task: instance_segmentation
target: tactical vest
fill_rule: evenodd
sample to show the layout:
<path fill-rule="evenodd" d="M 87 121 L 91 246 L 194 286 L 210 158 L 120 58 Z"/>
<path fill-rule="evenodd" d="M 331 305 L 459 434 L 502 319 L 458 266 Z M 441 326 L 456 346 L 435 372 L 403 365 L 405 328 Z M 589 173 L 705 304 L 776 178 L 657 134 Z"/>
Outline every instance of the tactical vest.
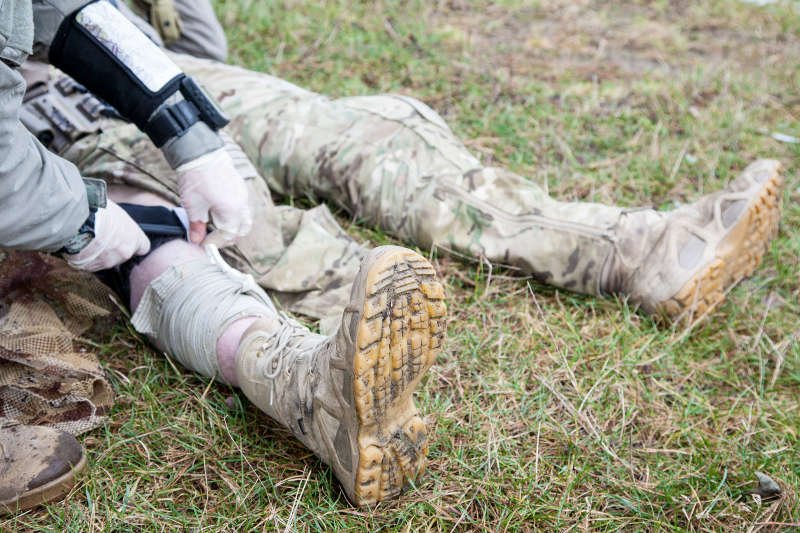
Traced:
<path fill-rule="evenodd" d="M 110 118 L 121 119 L 115 110 L 88 92 L 84 87 L 54 68 L 34 61 L 28 61 L 23 65 L 21 72 L 26 81 L 27 89 L 20 112 L 20 119 L 24 126 L 46 147 L 56 153 L 61 153 L 66 147 L 83 137 L 101 131 L 103 122 Z"/>

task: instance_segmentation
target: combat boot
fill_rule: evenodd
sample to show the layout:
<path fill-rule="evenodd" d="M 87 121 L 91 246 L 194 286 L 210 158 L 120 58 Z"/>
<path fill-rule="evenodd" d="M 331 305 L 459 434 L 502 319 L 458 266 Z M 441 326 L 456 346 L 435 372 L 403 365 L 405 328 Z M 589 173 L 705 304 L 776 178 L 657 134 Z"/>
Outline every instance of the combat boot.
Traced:
<path fill-rule="evenodd" d="M 602 271 L 599 288 L 601 292 L 626 295 L 632 303 L 640 305 L 643 310 L 676 321 L 694 322 L 706 315 L 724 299 L 728 290 L 742 279 L 751 274 L 760 263 L 771 239 L 777 234 L 780 216 L 780 194 L 783 182 L 780 163 L 772 160 L 759 160 L 748 166 L 728 187 L 670 212 L 643 210 L 623 213 L 612 232 L 614 245 Z"/>
<path fill-rule="evenodd" d="M 414 389 L 441 349 L 445 334 L 446 309 L 443 290 L 430 263 L 418 254 L 403 248 L 388 246 L 375 249 L 363 260 L 337 333 L 329 337 L 313 333 L 287 317 L 276 314 L 254 323 L 245 334 L 237 354 L 237 377 L 244 394 L 261 410 L 291 430 L 294 436 L 332 468 L 350 501 L 357 505 L 370 505 L 398 495 L 404 487 L 418 478 L 424 470 L 428 445 L 426 427 L 413 402 Z"/>
<path fill-rule="evenodd" d="M 28 509 L 47 502 L 59 499 L 69 492 L 75 482 L 75 475 L 86 466 L 86 458 L 82 447 L 75 437 L 65 432 L 42 426 L 16 425 L 0 429 L 0 452 L 2 456 L 2 465 L 0 465 L 0 513 L 5 514 Z"/>

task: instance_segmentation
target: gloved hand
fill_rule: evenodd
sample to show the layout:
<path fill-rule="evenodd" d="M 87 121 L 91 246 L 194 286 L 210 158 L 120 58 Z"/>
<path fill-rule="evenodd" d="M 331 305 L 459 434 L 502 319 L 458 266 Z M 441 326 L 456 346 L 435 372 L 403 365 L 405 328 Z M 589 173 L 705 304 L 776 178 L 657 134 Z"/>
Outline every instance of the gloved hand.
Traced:
<path fill-rule="evenodd" d="M 150 249 L 150 241 L 141 229 L 120 206 L 108 199 L 106 208 L 98 209 L 95 218 L 95 236 L 89 244 L 77 254 L 64 256 L 72 267 L 79 269 L 93 272 L 110 268 L 123 263 L 135 255 L 142 255 L 148 253 Z"/>
<path fill-rule="evenodd" d="M 252 226 L 252 216 L 249 208 L 247 188 L 242 177 L 236 169 L 230 156 L 224 149 L 219 149 L 180 166 L 176 170 L 179 195 L 190 222 L 190 241 L 196 244 L 212 242 L 219 247 L 231 245 L 239 238 L 248 234 Z M 216 227 L 215 231 L 205 241 L 209 214 Z"/>

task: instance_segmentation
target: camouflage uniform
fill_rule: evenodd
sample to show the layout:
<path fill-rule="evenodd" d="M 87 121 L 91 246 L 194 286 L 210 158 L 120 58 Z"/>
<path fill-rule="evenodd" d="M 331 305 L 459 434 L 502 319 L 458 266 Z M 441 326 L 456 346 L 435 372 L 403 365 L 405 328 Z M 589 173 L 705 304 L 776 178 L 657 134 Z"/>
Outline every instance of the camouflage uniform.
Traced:
<path fill-rule="evenodd" d="M 203 83 L 233 119 L 227 130 L 244 152 L 234 158 L 248 178 L 256 220 L 252 234 L 226 253 L 234 266 L 249 273 L 291 309 L 318 318 L 339 311 L 364 252 L 335 222 L 324 204 L 306 212 L 289 206 L 274 207 L 269 190 L 282 197 L 330 201 L 356 216 L 424 249 L 436 248 L 515 267 L 548 283 L 580 292 L 598 293 L 598 273 L 612 244 L 607 229 L 618 221 L 621 209 L 595 204 L 575 204 L 552 201 L 538 185 L 502 169 L 483 167 L 453 134 L 441 118 L 425 104 L 408 97 L 388 95 L 330 99 L 271 76 L 206 60 L 175 54 L 176 63 Z M 106 119 L 98 132 L 73 144 L 60 154 L 77 165 L 84 175 L 152 192 L 177 205 L 174 174 L 158 151 L 134 126 Z"/>
<path fill-rule="evenodd" d="M 465 256 L 515 267 L 547 283 L 579 292 L 598 293 L 599 272 L 611 248 L 611 229 L 622 215 L 622 209 L 597 204 L 557 202 L 533 182 L 502 169 L 485 167 L 460 142 L 438 114 L 422 102 L 409 97 L 393 95 L 364 96 L 333 99 L 305 90 L 271 76 L 202 60 L 180 57 L 178 64 L 202 81 L 233 119 L 228 129 L 275 193 L 289 197 L 308 196 L 332 202 L 363 220 L 423 249 L 439 248 Z"/>
<path fill-rule="evenodd" d="M 764 161 L 752 165 L 729 187 L 673 213 L 658 213 L 650 209 L 625 209 L 593 203 L 556 201 L 533 182 L 503 169 L 483 166 L 454 135 L 439 115 L 422 102 L 397 94 L 330 99 L 269 75 L 190 56 L 173 54 L 173 59 L 188 74 L 201 81 L 233 119 L 226 130 L 235 140 L 227 145 L 250 187 L 255 231 L 226 253 L 232 265 L 253 275 L 264 288 L 294 311 L 318 318 L 339 314 L 365 250 L 341 229 L 323 204 L 308 211 L 272 204 L 269 191 L 282 197 L 329 201 L 367 223 L 427 250 L 438 249 L 461 256 L 509 266 L 552 286 L 589 294 L 622 293 L 651 313 L 665 308 L 673 319 L 684 313 L 703 313 L 721 301 L 728 287 L 755 269 L 778 225 L 780 180 L 778 162 Z M 105 118 L 93 124 L 63 148 L 60 154 L 76 164 L 84 175 L 155 194 L 163 201 L 177 205 L 175 175 L 158 150 L 133 125 Z M 193 53 L 213 58 L 225 52 L 196 46 Z M 182 16 L 194 4 L 180 1 L 174 4 Z M 746 264 L 735 258 L 747 256 Z"/>

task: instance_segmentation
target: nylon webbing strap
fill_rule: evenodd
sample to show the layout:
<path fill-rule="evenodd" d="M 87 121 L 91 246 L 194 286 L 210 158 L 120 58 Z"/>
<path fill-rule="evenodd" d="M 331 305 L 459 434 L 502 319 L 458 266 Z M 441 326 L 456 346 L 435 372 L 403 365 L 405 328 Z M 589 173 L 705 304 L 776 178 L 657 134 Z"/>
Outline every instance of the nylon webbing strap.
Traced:
<path fill-rule="evenodd" d="M 197 107 L 193 102 L 187 100 L 183 100 L 175 104 L 166 106 L 155 115 L 148 123 L 148 132 L 155 145 L 159 147 L 163 146 L 169 139 L 183 135 L 189 127 L 198 122 L 200 118 L 200 113 Z"/>

